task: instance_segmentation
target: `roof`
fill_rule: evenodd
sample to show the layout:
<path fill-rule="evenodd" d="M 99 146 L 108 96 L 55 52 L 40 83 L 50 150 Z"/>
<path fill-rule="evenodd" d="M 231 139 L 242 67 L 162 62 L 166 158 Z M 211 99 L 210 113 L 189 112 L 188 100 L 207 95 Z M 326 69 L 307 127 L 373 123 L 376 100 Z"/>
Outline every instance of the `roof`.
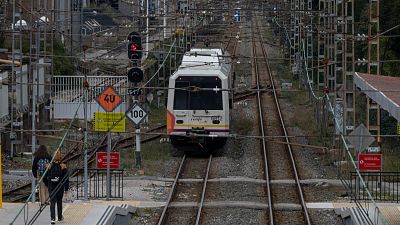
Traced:
<path fill-rule="evenodd" d="M 367 74 L 361 73 L 355 73 L 354 79 L 355 85 L 361 89 L 364 93 L 380 105 L 384 109 L 390 113 L 393 117 L 400 121 L 400 77 L 387 76 Z"/>
<path fill-rule="evenodd" d="M 192 69 L 206 69 L 204 68 L 213 69 L 219 69 L 223 60 L 222 54 L 223 54 L 221 49 L 205 49 L 195 48 L 197 49 L 192 49 L 188 52 L 186 52 L 182 60 L 181 69 L 189 68 Z"/>
<path fill-rule="evenodd" d="M 104 30 L 105 30 L 112 27 L 116 25 L 111 17 L 104 13 L 104 12 L 88 9 L 84 9 L 83 18 L 82 28 L 86 30 L 86 35 L 87 35 Z"/>

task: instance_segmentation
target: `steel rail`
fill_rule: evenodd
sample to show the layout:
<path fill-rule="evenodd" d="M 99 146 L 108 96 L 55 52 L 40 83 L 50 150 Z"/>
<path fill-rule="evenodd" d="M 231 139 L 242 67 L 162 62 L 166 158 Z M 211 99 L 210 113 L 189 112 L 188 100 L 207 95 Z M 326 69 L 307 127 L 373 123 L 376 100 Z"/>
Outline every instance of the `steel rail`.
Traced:
<path fill-rule="evenodd" d="M 260 89 L 260 82 L 258 66 L 257 67 L 256 48 L 257 48 L 256 43 L 254 31 L 253 29 L 252 35 L 253 53 L 253 58 L 254 70 L 256 77 L 257 93 L 257 97 L 258 111 L 260 122 L 260 129 L 262 138 L 263 158 L 264 162 L 264 166 L 266 185 L 266 190 L 268 198 L 268 207 L 269 223 L 270 225 L 274 225 L 274 219 L 273 210 L 272 199 L 270 182 L 270 178 L 268 162 L 267 151 L 264 126 L 263 113 L 261 101 L 261 95 L 262 93 Z"/>
<path fill-rule="evenodd" d="M 137 145 L 136 144 L 134 140 L 135 139 L 135 135 L 131 136 L 118 140 L 115 145 L 115 149 L 121 149 L 133 146 Z M 152 135 L 151 133 L 155 131 L 160 130 L 166 128 L 166 125 L 160 125 L 149 130 L 144 133 L 146 135 Z M 155 135 L 154 137 L 150 137 L 142 140 L 142 143 L 145 143 L 156 139 L 157 138 L 161 137 L 161 135 L 159 134 L 153 134 Z M 122 144 L 125 142 L 130 141 L 133 140 L 133 143 L 128 143 L 124 145 Z"/>
<path fill-rule="evenodd" d="M 281 125 L 281 129 L 283 130 L 285 137 L 286 143 L 290 143 L 290 141 L 288 137 L 288 133 L 284 122 L 280 106 L 278 99 L 277 93 L 274 82 L 269 64 L 268 59 L 267 53 L 264 45 L 263 44 L 263 38 L 261 33 L 259 29 L 258 30 L 258 34 L 260 37 L 260 41 L 262 46 L 261 48 L 264 56 L 264 60 L 267 67 L 269 79 L 270 79 L 271 85 L 273 91 L 272 92 L 274 96 L 274 100 L 277 108 L 277 111 Z M 299 196 L 300 196 L 301 204 L 306 221 L 308 225 L 312 225 L 310 220 L 309 215 L 304 198 L 303 192 L 301 186 L 297 168 L 296 166 L 294 157 L 292 149 L 290 144 L 286 144 L 288 151 L 293 169 L 294 177 L 295 175 L 296 184 Z"/>
<path fill-rule="evenodd" d="M 158 225 L 163 225 L 165 222 L 167 211 L 172 201 L 172 197 L 174 196 L 180 175 L 184 164 L 186 160 L 186 156 L 185 154 L 182 158 L 181 162 L 179 167 L 170 192 L 165 206 L 159 220 Z"/>
<path fill-rule="evenodd" d="M 209 174 L 210 168 L 211 167 L 212 155 L 210 155 L 207 167 L 206 174 L 204 179 L 204 183 L 203 186 L 201 198 L 197 215 L 196 220 L 196 221 L 195 225 L 199 225 L 200 223 L 200 219 L 202 210 L 204 203 L 204 201 L 206 190 Z"/>

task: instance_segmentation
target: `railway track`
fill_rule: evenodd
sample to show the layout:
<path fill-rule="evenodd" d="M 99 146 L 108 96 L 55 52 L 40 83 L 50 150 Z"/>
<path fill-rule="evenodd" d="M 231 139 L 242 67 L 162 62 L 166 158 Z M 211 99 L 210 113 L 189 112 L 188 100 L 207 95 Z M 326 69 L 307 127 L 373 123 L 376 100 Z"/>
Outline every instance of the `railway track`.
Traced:
<path fill-rule="evenodd" d="M 208 159 L 200 158 L 189 158 L 184 154 L 178 169 L 165 206 L 159 219 L 158 225 L 171 224 L 194 224 L 198 225 L 201 221 L 202 211 L 204 205 L 204 201 L 207 188 L 207 184 L 212 160 L 212 155 L 210 155 Z M 182 179 L 192 179 L 203 179 L 202 183 L 195 182 L 193 183 L 184 183 L 179 181 Z M 185 206 L 183 209 L 179 206 Z M 185 210 L 185 214 L 181 212 Z M 185 207 L 190 205 L 191 207 Z"/>
<path fill-rule="evenodd" d="M 302 189 L 300 184 L 298 171 L 292 150 L 290 144 L 275 144 L 267 142 L 264 137 L 261 141 L 262 151 L 264 162 L 264 171 L 266 183 L 266 193 L 268 197 L 268 217 L 270 225 L 277 224 L 311 224 Z M 284 143 L 289 143 L 288 134 L 279 104 L 277 93 L 268 61 L 267 52 L 264 45 L 263 37 L 257 22 L 253 22 L 252 27 L 253 61 L 253 77 L 257 87 L 264 85 L 271 87 L 271 92 L 267 94 L 260 91 L 257 92 L 258 115 L 260 123 L 260 132 L 262 137 L 276 135 L 286 137 L 281 139 Z M 295 181 L 295 185 L 284 186 L 275 184 L 271 186 L 271 180 L 290 179 Z M 287 209 L 289 204 L 292 209 Z"/>
<path fill-rule="evenodd" d="M 230 53 L 231 55 L 232 60 L 236 58 L 236 54 L 238 49 L 238 39 L 231 34 L 234 33 L 235 33 L 235 36 L 240 34 L 240 33 L 236 27 L 231 29 L 234 31 L 232 31 L 226 44 L 224 49 Z"/>

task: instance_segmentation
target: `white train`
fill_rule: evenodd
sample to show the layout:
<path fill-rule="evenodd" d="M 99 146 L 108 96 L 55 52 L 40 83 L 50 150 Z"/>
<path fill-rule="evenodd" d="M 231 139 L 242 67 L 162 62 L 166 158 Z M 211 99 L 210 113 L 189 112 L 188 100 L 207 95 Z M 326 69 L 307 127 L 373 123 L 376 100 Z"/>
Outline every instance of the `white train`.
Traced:
<path fill-rule="evenodd" d="M 170 136 L 170 139 L 173 146 L 178 148 L 186 145 L 197 144 L 203 147 L 211 146 L 220 147 L 224 145 L 230 132 L 230 109 L 232 105 L 232 95 L 229 90 L 232 84 L 231 73 L 231 60 L 229 55 L 225 55 L 221 49 L 192 49 L 184 54 L 182 63 L 176 72 L 169 78 L 169 86 L 167 106 L 167 132 Z"/>

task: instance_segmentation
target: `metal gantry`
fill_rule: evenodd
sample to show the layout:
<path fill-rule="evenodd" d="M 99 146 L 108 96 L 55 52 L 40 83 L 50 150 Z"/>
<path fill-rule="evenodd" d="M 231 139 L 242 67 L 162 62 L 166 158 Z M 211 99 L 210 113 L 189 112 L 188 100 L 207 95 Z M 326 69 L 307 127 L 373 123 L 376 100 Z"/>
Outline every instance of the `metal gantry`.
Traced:
<path fill-rule="evenodd" d="M 305 34 L 306 41 L 304 42 L 303 40 L 303 43 L 305 43 L 306 58 L 307 68 L 308 75 L 312 82 L 314 82 L 314 68 L 313 70 L 314 64 L 314 36 L 313 32 L 314 24 L 314 18 L 311 12 L 312 12 L 313 8 L 312 0 L 303 0 L 306 1 L 306 7 L 307 11 L 304 15 L 305 19 L 305 22 L 303 27 Z"/>
<path fill-rule="evenodd" d="M 335 96 L 338 118 L 340 116 L 341 126 L 337 128 L 337 132 L 343 132 L 345 135 L 353 130 L 354 130 L 355 118 L 355 104 L 353 90 L 354 92 L 353 78 L 355 70 L 354 63 L 354 4 L 353 0 L 338 0 L 336 3 L 336 10 L 337 14 L 336 21 L 336 36 L 335 41 L 336 63 L 336 75 L 335 79 L 336 83 L 335 92 Z"/>
<path fill-rule="evenodd" d="M 380 64 L 380 43 L 379 45 L 380 20 L 379 15 L 380 17 L 380 0 L 369 0 L 369 6 L 368 41 L 368 55 L 367 72 L 370 74 L 374 74 L 381 75 Z M 367 127 L 371 134 L 377 135 L 377 142 L 380 143 L 381 141 L 380 132 L 381 134 L 380 125 L 380 106 L 375 102 L 367 96 Z"/>
<path fill-rule="evenodd" d="M 342 75 L 344 80 L 343 85 L 344 96 L 343 109 L 343 133 L 346 135 L 354 130 L 355 126 L 355 97 L 354 92 L 355 88 L 354 86 L 353 79 L 355 71 L 355 46 L 354 33 L 355 29 L 354 24 L 354 0 L 347 0 L 343 3 L 344 21 L 344 46 L 343 57 L 344 61 L 343 64 L 344 66 Z"/>

